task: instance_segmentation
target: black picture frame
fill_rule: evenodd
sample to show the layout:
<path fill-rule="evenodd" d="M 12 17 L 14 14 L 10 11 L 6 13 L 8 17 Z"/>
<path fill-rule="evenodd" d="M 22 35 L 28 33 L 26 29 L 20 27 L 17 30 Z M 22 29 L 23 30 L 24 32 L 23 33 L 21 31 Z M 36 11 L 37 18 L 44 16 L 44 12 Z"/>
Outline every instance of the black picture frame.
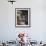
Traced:
<path fill-rule="evenodd" d="M 31 9 L 29 8 L 15 8 L 15 27 L 22 27 L 20 28 L 25 27 L 23 28 L 27 27 L 31 27 Z"/>

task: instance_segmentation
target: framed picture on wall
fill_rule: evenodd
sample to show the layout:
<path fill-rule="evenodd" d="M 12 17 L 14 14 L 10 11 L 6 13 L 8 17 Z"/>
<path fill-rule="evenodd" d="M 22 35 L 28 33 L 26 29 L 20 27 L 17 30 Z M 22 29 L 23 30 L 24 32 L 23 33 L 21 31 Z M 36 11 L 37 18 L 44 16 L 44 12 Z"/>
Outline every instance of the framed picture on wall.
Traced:
<path fill-rule="evenodd" d="M 31 23 L 31 18 L 30 20 L 31 16 L 30 13 L 31 15 L 30 8 L 15 8 L 15 26 L 18 27 L 30 27 L 31 25 L 30 21 Z"/>

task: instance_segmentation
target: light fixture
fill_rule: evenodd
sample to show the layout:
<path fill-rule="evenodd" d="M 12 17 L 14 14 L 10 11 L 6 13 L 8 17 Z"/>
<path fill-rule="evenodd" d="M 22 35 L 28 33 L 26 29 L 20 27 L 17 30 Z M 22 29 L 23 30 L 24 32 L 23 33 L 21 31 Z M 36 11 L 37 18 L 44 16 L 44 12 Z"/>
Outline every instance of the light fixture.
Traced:
<path fill-rule="evenodd" d="M 8 2 L 11 2 L 12 4 L 17 1 L 14 0 L 8 0 Z"/>

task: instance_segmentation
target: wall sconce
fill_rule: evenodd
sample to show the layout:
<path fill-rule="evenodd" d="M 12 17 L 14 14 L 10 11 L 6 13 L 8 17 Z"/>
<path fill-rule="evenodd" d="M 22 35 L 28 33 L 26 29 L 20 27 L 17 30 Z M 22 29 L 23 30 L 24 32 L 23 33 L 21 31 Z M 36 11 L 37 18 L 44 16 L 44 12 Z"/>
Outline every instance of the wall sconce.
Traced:
<path fill-rule="evenodd" d="M 14 0 L 8 0 L 8 2 L 11 2 L 12 4 L 17 1 Z"/>

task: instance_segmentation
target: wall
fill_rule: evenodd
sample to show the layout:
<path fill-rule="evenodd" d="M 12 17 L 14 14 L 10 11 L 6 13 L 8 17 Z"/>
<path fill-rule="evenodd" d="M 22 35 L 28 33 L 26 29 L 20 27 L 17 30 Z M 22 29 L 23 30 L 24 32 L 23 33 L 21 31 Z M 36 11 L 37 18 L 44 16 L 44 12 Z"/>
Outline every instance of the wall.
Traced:
<path fill-rule="evenodd" d="M 45 21 L 46 20 L 46 15 L 45 12 L 46 11 L 44 6 L 45 5 L 44 3 L 43 0 L 18 0 L 13 5 L 10 2 L 8 2 L 8 0 L 0 0 L 0 41 L 5 40 L 6 41 L 6 40 L 15 40 L 16 39 L 19 32 L 25 32 L 25 33 L 28 33 L 30 35 L 31 39 L 39 41 L 43 40 L 43 41 L 46 40 L 45 34 L 46 35 L 46 31 L 45 30 L 46 30 L 45 26 L 46 27 L 46 21 Z M 17 28 L 15 27 L 15 8 L 31 8 L 31 27 L 30 28 Z M 45 1 L 45 0 L 44 1 Z"/>

